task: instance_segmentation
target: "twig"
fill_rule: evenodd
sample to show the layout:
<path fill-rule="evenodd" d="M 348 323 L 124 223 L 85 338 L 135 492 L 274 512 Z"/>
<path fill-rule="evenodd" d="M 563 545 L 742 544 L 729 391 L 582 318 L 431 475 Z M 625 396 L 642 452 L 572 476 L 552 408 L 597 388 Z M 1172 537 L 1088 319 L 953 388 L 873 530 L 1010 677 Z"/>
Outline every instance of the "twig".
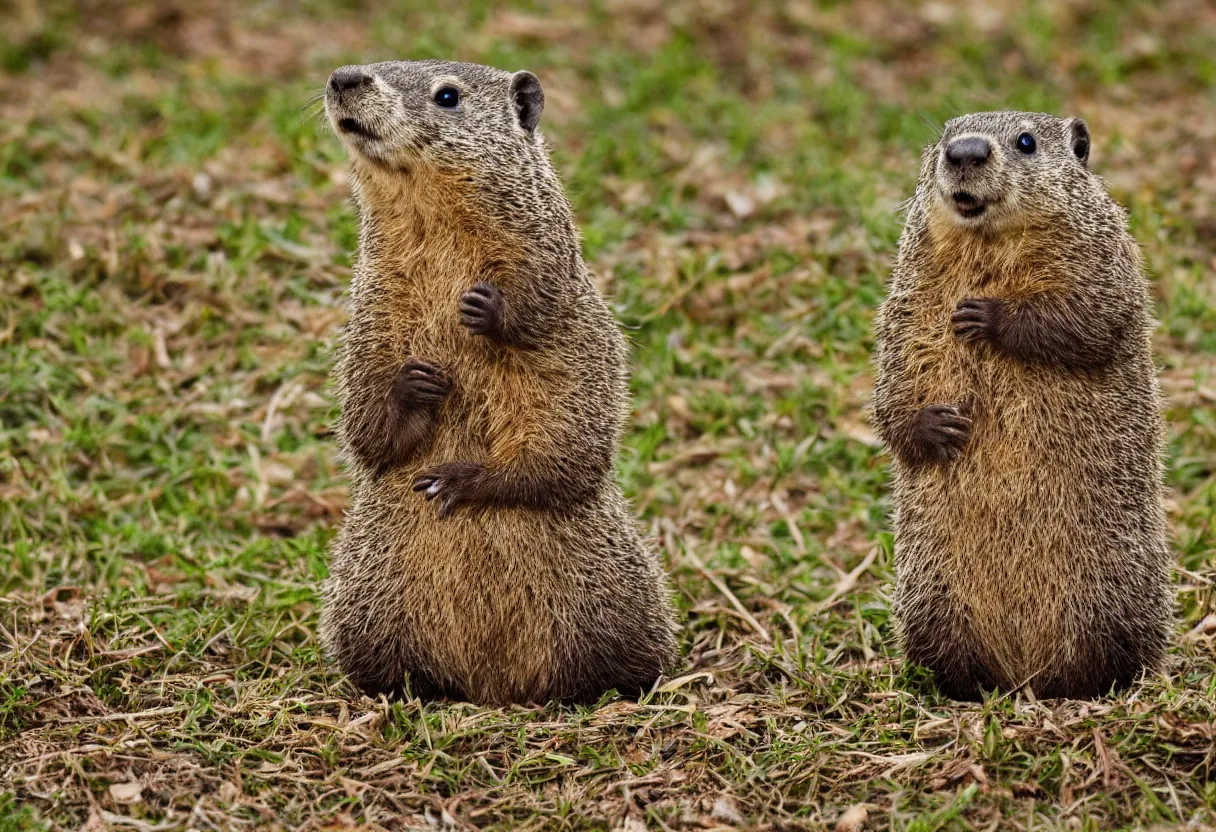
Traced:
<path fill-rule="evenodd" d="M 872 548 L 863 561 L 837 583 L 830 595 L 816 606 L 814 612 L 819 613 L 831 607 L 842 597 L 854 589 L 860 576 L 873 564 L 877 556 L 878 548 Z"/>
<path fill-rule="evenodd" d="M 1109 791 L 1112 785 L 1112 767 L 1109 753 L 1103 741 L 1100 733 L 1097 727 L 1094 727 L 1093 734 L 1096 754 L 1102 774 L 1104 788 Z"/>
<path fill-rule="evenodd" d="M 786 522 L 790 533 L 795 542 L 800 553 L 806 555 L 806 545 L 802 534 L 788 505 L 778 491 L 773 491 L 770 496 L 771 501 Z"/>
<path fill-rule="evenodd" d="M 772 639 L 768 632 L 752 614 L 746 610 L 737 597 L 722 580 L 710 572 L 697 555 L 686 545 L 682 543 L 682 547 L 685 555 L 692 563 L 715 587 L 764 642 L 771 643 Z"/>

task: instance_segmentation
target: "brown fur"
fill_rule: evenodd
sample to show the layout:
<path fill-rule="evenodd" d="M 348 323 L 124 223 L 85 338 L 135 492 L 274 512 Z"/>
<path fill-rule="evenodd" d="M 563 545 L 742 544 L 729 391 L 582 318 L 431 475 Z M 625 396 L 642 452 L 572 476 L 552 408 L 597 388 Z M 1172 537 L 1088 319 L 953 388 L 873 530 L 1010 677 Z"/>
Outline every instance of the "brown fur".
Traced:
<path fill-rule="evenodd" d="M 1161 478 L 1162 418 L 1150 340 L 1149 298 L 1137 248 L 1126 229 L 1125 216 L 1087 167 L 1088 131 L 1080 120 L 1008 112 L 970 115 L 950 122 L 941 140 L 927 148 L 886 300 L 877 317 L 875 414 L 880 433 L 893 454 L 898 612 L 908 658 L 933 670 L 939 686 L 956 698 L 976 698 L 983 690 L 1030 685 L 1038 696 L 1097 696 L 1161 665 L 1172 609 Z M 981 135 L 991 142 L 994 154 L 983 165 L 956 169 L 943 156 L 948 143 L 962 135 Z M 990 207 L 977 219 L 963 219 L 952 201 L 961 193 Z M 1015 139 L 1027 130 L 1038 139 L 1036 153 L 1018 152 Z"/>
<path fill-rule="evenodd" d="M 333 550 L 321 626 L 323 643 L 357 685 L 369 693 L 399 691 L 407 679 L 416 695 L 466 698 L 481 703 L 536 702 L 557 698 L 592 698 L 613 687 L 634 692 L 650 686 L 675 660 L 674 615 L 659 558 L 641 539 L 613 474 L 614 458 L 630 407 L 625 342 L 583 263 L 572 215 L 539 133 L 525 125 L 539 116 L 539 84 L 528 74 L 446 62 L 397 62 L 343 70 L 374 79 L 348 93 L 329 89 L 326 110 L 352 152 L 354 195 L 361 221 L 358 259 L 350 295 L 351 312 L 334 375 L 342 409 L 339 434 L 352 482 L 352 505 Z M 435 86 L 447 83 L 462 90 L 460 110 L 444 111 L 432 101 Z M 342 118 L 358 118 L 360 133 L 343 132 Z"/>

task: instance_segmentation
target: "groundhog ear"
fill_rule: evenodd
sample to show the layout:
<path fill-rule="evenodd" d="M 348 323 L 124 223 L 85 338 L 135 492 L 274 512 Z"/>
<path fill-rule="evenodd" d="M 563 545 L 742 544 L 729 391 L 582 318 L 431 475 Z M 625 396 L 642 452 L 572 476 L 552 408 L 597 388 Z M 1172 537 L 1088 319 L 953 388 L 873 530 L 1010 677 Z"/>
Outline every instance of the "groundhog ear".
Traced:
<path fill-rule="evenodd" d="M 1089 129 L 1085 121 L 1079 118 L 1069 118 L 1066 123 L 1066 133 L 1071 149 L 1082 165 L 1087 165 L 1090 151 L 1091 141 Z"/>
<path fill-rule="evenodd" d="M 514 74 L 511 83 L 511 96 L 520 125 L 525 131 L 532 132 L 538 126 L 544 106 L 544 93 L 538 78 L 533 73 L 526 71 L 519 71 Z"/>

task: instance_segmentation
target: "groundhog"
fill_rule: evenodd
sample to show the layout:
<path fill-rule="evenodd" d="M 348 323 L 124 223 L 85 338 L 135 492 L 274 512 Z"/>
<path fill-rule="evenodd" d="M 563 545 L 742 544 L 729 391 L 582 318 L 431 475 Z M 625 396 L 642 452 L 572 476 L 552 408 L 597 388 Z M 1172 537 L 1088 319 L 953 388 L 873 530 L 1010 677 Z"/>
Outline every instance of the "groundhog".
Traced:
<path fill-rule="evenodd" d="M 1152 352 L 1149 290 L 1125 215 L 1088 167 L 1090 136 L 1085 121 L 1033 113 L 993 112 L 955 118 L 925 151 L 887 296 L 876 319 L 876 386 L 873 407 L 879 432 L 893 456 L 896 608 L 908 659 L 932 670 L 939 688 L 955 699 L 976 699 L 986 690 L 1029 687 L 1039 697 L 1093 697 L 1125 685 L 1162 663 L 1172 611 L 1161 464 L 1163 420 Z"/>
<path fill-rule="evenodd" d="M 334 377 L 341 413 L 337 434 L 351 482 L 351 505 L 333 547 L 320 627 L 322 644 L 362 691 L 500 704 L 594 699 L 610 688 L 632 694 L 650 687 L 676 659 L 675 620 L 667 580 L 656 552 L 644 542 L 614 476 L 614 459 L 631 409 L 626 342 L 582 259 L 578 229 L 538 126 L 545 98 L 536 75 L 452 62 L 410 61 L 343 67 L 331 74 L 324 97 L 327 116 L 352 158 L 352 190 L 360 221 L 359 247 Z"/>

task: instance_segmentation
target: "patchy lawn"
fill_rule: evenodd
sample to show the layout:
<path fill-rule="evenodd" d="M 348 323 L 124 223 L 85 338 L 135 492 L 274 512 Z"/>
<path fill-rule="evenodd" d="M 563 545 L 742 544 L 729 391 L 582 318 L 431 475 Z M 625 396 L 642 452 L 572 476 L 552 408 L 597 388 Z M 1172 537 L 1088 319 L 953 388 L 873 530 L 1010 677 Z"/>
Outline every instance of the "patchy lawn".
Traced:
<path fill-rule="evenodd" d="M 0 829 L 503 828 L 823 828 L 916 829 L 1216 826 L 1216 527 L 1216 7 L 1201 0 L 947 3 L 601 0 L 571 4 L 275 2 L 15 2 L 0 35 L 0 559 Z M 642 521 L 662 544 L 686 619 L 683 673 L 639 703 L 607 699 L 595 708 L 496 709 L 360 699 L 323 659 L 316 644 L 317 590 L 347 493 L 334 457 L 327 375 L 356 233 L 342 149 L 307 104 L 334 66 L 394 57 L 452 57 L 536 71 L 547 88 L 546 131 L 586 233 L 586 254 L 634 341 L 635 422 L 619 470 Z M 1037 702 L 1017 694 L 966 707 L 941 698 L 893 644 L 886 461 L 867 424 L 872 316 L 884 288 L 921 147 L 952 114 L 1004 106 L 1086 116 L 1095 136 L 1093 164 L 1130 212 L 1159 301 L 1158 355 L 1169 400 L 1169 478 L 1180 613 L 1167 674 L 1100 702 Z"/>

